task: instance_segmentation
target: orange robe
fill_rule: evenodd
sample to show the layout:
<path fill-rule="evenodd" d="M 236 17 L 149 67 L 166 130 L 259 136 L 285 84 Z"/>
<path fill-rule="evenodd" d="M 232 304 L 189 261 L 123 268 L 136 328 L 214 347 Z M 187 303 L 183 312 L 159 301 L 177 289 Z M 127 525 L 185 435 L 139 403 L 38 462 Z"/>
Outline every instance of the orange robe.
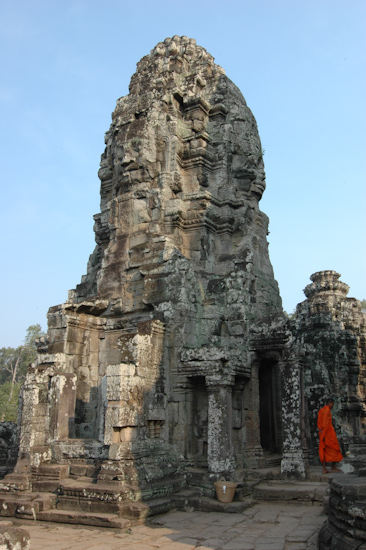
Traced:
<path fill-rule="evenodd" d="M 329 406 L 325 405 L 318 413 L 318 421 L 317 423 L 319 431 L 319 455 L 321 463 L 328 462 L 338 462 L 342 461 L 343 457 L 340 451 L 340 447 L 338 441 L 332 422 L 331 410 Z"/>

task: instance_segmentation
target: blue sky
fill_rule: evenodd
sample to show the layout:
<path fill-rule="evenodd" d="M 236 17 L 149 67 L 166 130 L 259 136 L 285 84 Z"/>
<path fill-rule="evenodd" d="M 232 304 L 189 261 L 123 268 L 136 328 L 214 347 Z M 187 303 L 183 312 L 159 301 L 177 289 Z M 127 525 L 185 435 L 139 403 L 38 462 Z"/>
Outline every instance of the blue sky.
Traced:
<path fill-rule="evenodd" d="M 106 0 L 0 0 L 0 115 L 1 195 L 2 209 L 0 233 L 1 264 L 0 281 L 2 310 L 0 346 L 19 346 L 29 325 L 39 323 L 46 330 L 46 314 L 49 307 L 64 302 L 68 291 L 79 283 L 94 247 L 93 215 L 99 212 L 99 183 L 97 172 L 116 99 L 128 93 L 129 82 L 138 61 L 160 41 L 175 34 L 194 38 L 211 53 L 242 92 L 257 121 L 265 155 L 267 187 L 259 207 L 270 217 L 269 251 L 285 310 L 291 312 L 304 297 L 303 290 L 313 272 L 333 268 L 350 287 L 349 297 L 366 298 L 365 232 L 366 70 L 366 0 L 229 0 L 142 1 Z"/>

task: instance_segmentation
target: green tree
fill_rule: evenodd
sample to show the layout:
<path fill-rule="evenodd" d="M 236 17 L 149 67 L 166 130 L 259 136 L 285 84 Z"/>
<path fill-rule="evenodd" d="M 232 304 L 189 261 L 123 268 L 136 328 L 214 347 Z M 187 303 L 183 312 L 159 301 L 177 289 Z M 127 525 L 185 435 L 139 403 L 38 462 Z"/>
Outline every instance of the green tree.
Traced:
<path fill-rule="evenodd" d="M 23 383 L 28 368 L 31 363 L 35 361 L 37 354 L 36 341 L 44 335 L 40 325 L 30 325 L 27 330 L 23 345 L 16 348 L 9 347 L 0 349 L 0 421 L 9 420 L 16 420 L 17 412 L 17 406 L 21 384 Z"/>
<path fill-rule="evenodd" d="M 15 349 L 10 347 L 7 348 L 2 348 L 0 351 L 0 375 L 1 383 L 10 382 L 10 387 L 9 400 L 11 400 L 13 391 L 13 387 L 17 379 L 22 352 L 21 346 Z"/>
<path fill-rule="evenodd" d="M 12 386 L 10 381 L 8 381 L 1 385 L 0 386 L 0 411 L 1 409 L 0 418 L 1 422 L 6 421 L 10 421 L 17 422 L 19 394 L 21 387 L 20 383 L 16 382 Z M 12 388 L 12 396 L 10 399 L 9 396 Z"/>
<path fill-rule="evenodd" d="M 295 318 L 296 316 L 296 309 L 294 309 L 292 313 L 286 313 L 288 312 L 284 310 L 284 312 L 285 316 L 291 320 Z"/>
<path fill-rule="evenodd" d="M 37 340 L 45 336 L 45 334 L 39 324 L 35 324 L 37 325 L 32 325 L 27 328 L 23 346 L 21 346 L 21 355 L 19 367 L 19 372 L 18 381 L 23 382 L 29 365 L 33 363 L 36 359 L 37 355 L 37 349 L 36 344 Z"/>

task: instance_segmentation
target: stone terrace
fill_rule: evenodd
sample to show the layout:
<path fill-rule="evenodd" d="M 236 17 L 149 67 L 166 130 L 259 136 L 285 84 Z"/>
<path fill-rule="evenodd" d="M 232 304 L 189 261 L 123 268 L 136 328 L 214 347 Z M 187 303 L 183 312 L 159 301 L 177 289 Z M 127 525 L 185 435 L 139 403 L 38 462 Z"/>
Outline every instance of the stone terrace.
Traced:
<path fill-rule="evenodd" d="M 259 503 L 239 514 L 228 514 L 217 512 L 176 511 L 154 517 L 151 523 L 118 530 L 110 530 L 92 527 L 82 527 L 43 522 L 23 522 L 14 519 L 15 524 L 24 528 L 30 533 L 31 550 L 99 550 L 193 550 L 197 548 L 204 550 L 317 550 L 317 534 L 326 517 L 319 505 L 299 504 L 295 506 L 284 503 Z"/>

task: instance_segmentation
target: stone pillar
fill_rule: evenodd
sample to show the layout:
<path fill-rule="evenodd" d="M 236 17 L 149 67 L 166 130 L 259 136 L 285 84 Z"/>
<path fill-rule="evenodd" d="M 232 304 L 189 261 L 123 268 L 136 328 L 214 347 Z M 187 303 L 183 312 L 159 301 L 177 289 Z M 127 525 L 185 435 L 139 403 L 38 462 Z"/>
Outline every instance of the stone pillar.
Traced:
<path fill-rule="evenodd" d="M 253 468 L 264 467 L 265 463 L 263 456 L 263 451 L 260 440 L 259 398 L 259 382 L 258 378 L 259 362 L 255 361 L 253 365 L 251 377 L 244 389 L 245 409 L 245 415 L 246 439 L 244 455 L 244 464 L 246 468 Z"/>
<path fill-rule="evenodd" d="M 76 395 L 76 375 L 69 373 L 55 375 L 51 378 L 50 387 L 50 438 L 54 441 L 64 441 L 73 436 L 74 430 Z"/>
<path fill-rule="evenodd" d="M 106 375 L 101 378 L 99 391 L 98 394 L 98 440 L 104 444 L 105 422 L 105 417 L 107 405 L 107 377 Z"/>
<path fill-rule="evenodd" d="M 138 401 L 128 404 L 130 396 L 130 390 L 135 390 L 142 385 L 140 380 L 136 373 L 136 367 L 135 363 L 122 363 L 118 365 L 110 365 L 107 367 L 106 398 L 105 426 L 104 431 L 104 445 L 110 445 L 110 459 L 115 451 L 114 446 L 126 442 L 118 432 L 122 432 L 123 428 L 137 428 L 138 424 L 141 419 L 141 403 Z"/>
<path fill-rule="evenodd" d="M 35 420 L 35 410 L 39 400 L 39 388 L 33 381 L 29 382 L 26 378 L 23 388 L 22 397 L 22 410 L 21 423 L 20 442 L 19 449 L 20 453 L 30 453 L 31 447 L 33 446 L 34 442 L 33 424 Z M 42 430 L 44 435 L 44 424 Z M 42 444 L 37 441 L 37 443 Z"/>
<path fill-rule="evenodd" d="M 298 357 L 294 355 L 289 355 L 280 362 L 282 374 L 283 386 L 282 412 L 284 437 L 283 446 L 283 457 L 281 463 L 281 477 L 288 479 L 306 479 L 306 466 L 302 443 L 303 439 L 302 428 L 303 424 L 302 419 L 304 413 L 303 408 L 304 401 L 302 398 L 303 392 L 302 367 Z"/>
<path fill-rule="evenodd" d="M 206 382 L 208 394 L 208 468 L 210 472 L 229 477 L 235 469 L 232 440 L 232 388 L 234 384 L 234 380 L 232 376 L 226 377 L 218 374 L 214 375 L 206 376 Z"/>

